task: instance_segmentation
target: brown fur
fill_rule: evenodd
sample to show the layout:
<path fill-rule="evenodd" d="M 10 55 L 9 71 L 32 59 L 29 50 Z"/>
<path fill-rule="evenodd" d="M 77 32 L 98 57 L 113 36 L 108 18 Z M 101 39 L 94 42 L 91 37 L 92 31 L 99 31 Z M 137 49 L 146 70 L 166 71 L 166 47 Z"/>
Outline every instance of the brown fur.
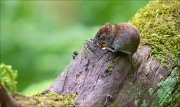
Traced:
<path fill-rule="evenodd" d="M 132 54 L 137 50 L 140 40 L 139 33 L 137 29 L 132 25 L 128 23 L 122 22 L 124 23 L 119 23 L 115 25 L 112 25 L 108 23 L 105 24 L 100 28 L 95 37 L 98 42 L 100 47 L 102 48 L 104 47 L 116 49 L 115 51 L 127 52 L 128 54 Z"/>

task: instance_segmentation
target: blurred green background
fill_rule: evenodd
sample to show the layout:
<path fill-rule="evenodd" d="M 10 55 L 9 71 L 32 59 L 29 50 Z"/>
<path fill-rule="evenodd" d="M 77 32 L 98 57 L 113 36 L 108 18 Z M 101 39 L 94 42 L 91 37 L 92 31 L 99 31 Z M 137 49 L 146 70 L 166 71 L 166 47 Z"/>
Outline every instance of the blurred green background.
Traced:
<path fill-rule="evenodd" d="M 120 1 L 114 0 L 108 1 L 96 0 L 91 1 L 75 0 L 77 1 L 69 0 L 52 1 L 50 0 L 37 0 L 39 1 L 31 0 L 1 0 L 0 5 L 1 16 L 0 21 L 1 26 L 0 29 L 0 62 L 3 63 L 12 65 L 14 69 L 18 69 L 18 91 L 23 93 L 27 95 L 31 95 L 41 91 L 47 87 L 63 70 L 67 65 L 72 58 L 73 51 L 80 51 L 83 47 L 84 40 L 89 38 L 93 38 L 98 30 L 98 28 L 106 22 L 109 22 L 113 24 L 125 21 L 127 22 L 138 10 L 140 8 L 144 6 L 148 3 L 148 0 L 124 0 Z"/>

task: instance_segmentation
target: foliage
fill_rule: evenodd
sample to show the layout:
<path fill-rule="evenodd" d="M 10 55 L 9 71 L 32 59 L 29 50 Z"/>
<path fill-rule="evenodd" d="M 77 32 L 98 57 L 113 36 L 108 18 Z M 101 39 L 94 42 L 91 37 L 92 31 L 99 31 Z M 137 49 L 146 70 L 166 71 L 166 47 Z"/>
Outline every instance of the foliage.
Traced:
<path fill-rule="evenodd" d="M 14 97 L 18 102 L 19 103 L 23 106 L 31 106 L 42 107 L 46 106 L 50 107 L 48 106 L 53 107 L 73 107 L 77 104 L 75 104 L 75 100 L 76 94 L 74 93 L 69 93 L 60 95 L 55 92 L 49 91 L 45 91 L 45 92 L 31 96 L 32 97 L 28 97 L 20 94 L 15 94 L 13 95 Z"/>
<path fill-rule="evenodd" d="M 12 93 L 16 92 L 16 86 L 17 82 L 16 79 L 17 75 L 17 71 L 12 69 L 12 67 L 10 65 L 0 64 L 0 85 L 1 83 L 4 87 L 5 85 L 5 87 L 8 91 Z"/>

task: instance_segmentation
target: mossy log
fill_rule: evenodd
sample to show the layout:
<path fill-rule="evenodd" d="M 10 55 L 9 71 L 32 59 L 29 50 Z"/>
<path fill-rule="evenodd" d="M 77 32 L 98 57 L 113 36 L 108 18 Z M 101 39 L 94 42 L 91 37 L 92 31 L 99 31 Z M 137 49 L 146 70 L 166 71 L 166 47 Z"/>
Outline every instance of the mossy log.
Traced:
<path fill-rule="evenodd" d="M 80 107 L 136 107 L 134 106 L 141 107 L 151 106 L 153 107 L 162 106 L 160 107 L 169 106 L 176 107 L 180 106 L 180 102 L 178 100 L 180 97 L 179 76 L 179 63 L 180 45 L 179 47 L 180 39 L 180 2 L 175 0 L 169 1 L 157 0 L 159 1 L 150 1 L 150 3 L 136 14 L 134 18 L 131 19 L 130 23 L 134 24 L 139 30 L 141 35 L 141 44 L 136 52 L 133 56 L 133 63 L 135 70 L 138 74 L 137 80 L 133 83 L 133 76 L 131 72 L 131 68 L 130 61 L 127 55 L 120 53 L 113 53 L 109 52 L 107 53 L 103 50 L 94 45 L 94 40 L 92 39 L 85 42 L 84 50 L 74 53 L 74 58 L 67 67 L 61 75 L 49 86 L 48 90 L 54 91 L 59 94 L 70 93 L 77 93 L 76 101 Z"/>
<path fill-rule="evenodd" d="M 133 56 L 132 61 L 135 72 L 131 73 L 132 69 L 129 58 L 126 54 L 107 52 L 96 46 L 93 39 L 85 41 L 84 50 L 78 52 L 74 52 L 73 59 L 61 75 L 59 75 L 55 81 L 43 92 L 29 97 L 17 94 L 12 95 L 17 100 L 15 100 L 4 90 L 3 86 L 0 86 L 0 106 L 8 106 L 8 102 L 12 102 L 10 105 L 23 107 L 30 106 L 55 106 L 59 107 L 60 106 L 64 107 L 68 106 L 91 107 L 179 107 L 180 105 L 180 68 L 180 1 L 172 0 L 168 1 L 164 0 L 158 0 L 156 1 L 150 1 L 148 5 L 141 9 L 129 22 L 136 26 L 140 32 L 141 38 L 141 43 L 137 51 Z M 133 74 L 137 71 L 137 80 L 134 82 Z"/>

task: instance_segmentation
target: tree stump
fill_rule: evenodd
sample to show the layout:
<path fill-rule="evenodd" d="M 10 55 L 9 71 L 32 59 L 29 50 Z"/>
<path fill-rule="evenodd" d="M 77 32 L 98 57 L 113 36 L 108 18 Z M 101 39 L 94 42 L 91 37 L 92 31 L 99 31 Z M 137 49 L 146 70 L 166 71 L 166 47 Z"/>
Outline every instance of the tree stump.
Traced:
<path fill-rule="evenodd" d="M 131 107 L 135 106 L 135 96 L 145 100 L 145 96 L 148 99 L 152 98 L 147 94 L 148 89 L 153 87 L 155 89 L 158 87 L 155 85 L 161 81 L 161 75 L 166 76 L 168 75 L 158 61 L 150 57 L 150 53 L 151 49 L 149 46 L 145 45 L 139 47 L 137 51 L 133 56 L 133 64 L 136 72 L 138 72 L 138 79 L 133 83 L 133 76 L 131 72 L 131 68 L 130 61 L 128 55 L 121 53 L 116 53 L 106 52 L 100 48 L 96 47 L 92 40 L 85 41 L 85 49 L 82 51 L 77 53 L 75 57 L 70 63 L 62 75 L 58 77 L 56 81 L 47 89 L 54 91 L 60 94 L 67 93 L 76 93 L 78 94 L 76 99 L 80 106 L 84 107 L 88 106 L 89 107 L 101 107 L 109 105 L 112 105 L 116 107 L 127 106 Z M 145 92 L 140 96 L 136 96 L 139 92 Z"/>
<path fill-rule="evenodd" d="M 73 59 L 60 76 L 49 86 L 48 90 L 54 91 L 60 94 L 67 93 L 77 93 L 76 101 L 80 107 L 135 107 L 162 106 L 160 107 L 169 106 L 180 106 L 178 99 L 180 98 L 179 76 L 179 56 L 178 51 L 180 51 L 180 46 L 176 44 L 180 43 L 179 32 L 179 25 L 180 7 L 180 2 L 175 0 L 169 1 L 158 0 L 156 1 L 151 1 L 145 8 L 141 9 L 135 17 L 130 22 L 139 28 L 142 39 L 141 44 L 135 54 L 133 55 L 132 62 L 135 69 L 134 71 L 138 73 L 138 77 L 136 81 L 133 81 L 133 74 L 129 58 L 126 54 L 121 53 L 117 53 L 107 52 L 103 50 L 96 46 L 93 39 L 87 40 L 84 45 L 84 50 L 77 52 L 73 53 Z M 164 66 L 164 57 L 168 65 L 166 69 Z M 173 54 L 169 58 L 167 53 L 168 53 Z M 164 45 L 167 41 L 168 47 Z M 166 21 L 171 19 L 172 22 L 168 22 Z M 166 51 L 160 50 L 162 49 L 166 49 Z M 159 19 L 155 18 L 159 16 Z M 160 56 L 158 59 L 158 55 Z M 177 64 L 173 63 L 177 62 Z"/>

